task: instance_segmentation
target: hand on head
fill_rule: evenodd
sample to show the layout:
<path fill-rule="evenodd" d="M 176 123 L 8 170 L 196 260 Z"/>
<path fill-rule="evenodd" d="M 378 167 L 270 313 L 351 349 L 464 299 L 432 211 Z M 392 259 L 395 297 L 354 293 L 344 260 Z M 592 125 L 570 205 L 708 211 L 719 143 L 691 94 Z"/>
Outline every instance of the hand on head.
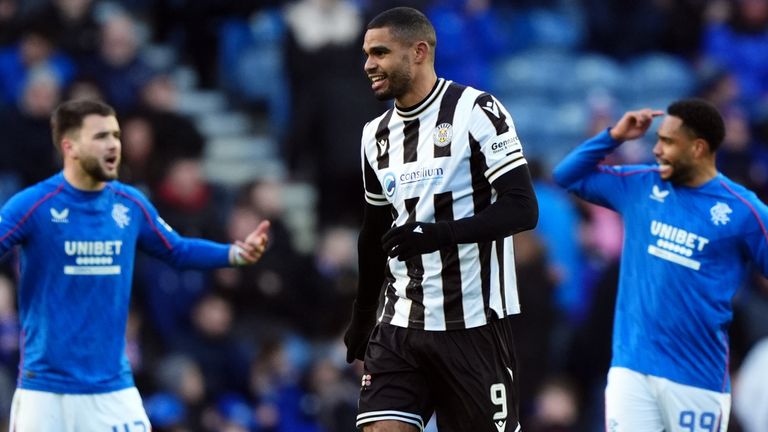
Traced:
<path fill-rule="evenodd" d="M 610 130 L 610 134 L 613 139 L 620 141 L 632 140 L 641 137 L 646 133 L 655 117 L 664 115 L 664 111 L 647 109 L 626 112 L 618 122 Z"/>

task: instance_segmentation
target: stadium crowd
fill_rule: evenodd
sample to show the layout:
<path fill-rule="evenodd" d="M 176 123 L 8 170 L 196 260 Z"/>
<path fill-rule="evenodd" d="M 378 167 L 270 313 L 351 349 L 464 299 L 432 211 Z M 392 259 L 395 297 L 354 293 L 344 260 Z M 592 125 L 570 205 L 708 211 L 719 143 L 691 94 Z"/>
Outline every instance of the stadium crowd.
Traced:
<path fill-rule="evenodd" d="M 386 108 L 373 98 L 362 70 L 361 40 L 368 18 L 396 4 L 421 8 L 435 24 L 439 37 L 436 63 L 439 75 L 495 93 L 511 112 L 531 166 L 540 207 L 539 227 L 515 237 L 518 277 L 523 313 L 515 319 L 524 430 L 538 432 L 603 430 L 603 391 L 610 358 L 611 331 L 622 230 L 616 214 L 570 197 L 550 181 L 551 166 L 573 145 L 614 123 L 625 109 L 649 106 L 660 110 L 679 96 L 698 96 L 714 102 L 726 119 L 727 135 L 717 163 L 720 170 L 768 200 L 768 0 L 683 0 L 638 2 L 627 0 L 293 0 L 0 0 L 0 201 L 61 169 L 48 124 L 51 111 L 62 100 L 83 97 L 100 98 L 116 108 L 122 127 L 123 157 L 120 179 L 145 191 L 168 223 L 184 235 L 228 241 L 244 237 L 265 218 L 272 221 L 271 244 L 263 259 L 255 266 L 212 271 L 178 270 L 145 255 L 137 259 L 127 340 L 129 356 L 154 431 L 241 431 L 332 432 L 353 430 L 362 364 L 346 365 L 341 337 L 356 290 L 356 237 L 362 205 L 359 139 L 363 124 Z M 241 111 L 274 144 L 281 175 L 253 172 L 246 182 L 220 184 L 204 169 L 213 141 L 181 104 L 177 70 L 183 66 L 193 71 L 197 88 L 224 93 L 228 107 Z M 761 368 L 744 368 L 757 376 L 739 377 L 742 362 L 768 333 L 768 281 L 757 276 L 748 279 L 736 298 L 730 350 L 734 389 L 734 413 L 729 430 L 754 432 L 755 419 L 766 415 L 768 404 L 741 409 L 740 403 L 761 400 L 754 392 L 740 399 L 740 380 L 766 380 Z M 15 298 L 18 257 L 10 253 L 2 259 L 0 282 L 0 429 L 6 428 L 19 360 L 19 334 Z M 285 191 L 295 183 L 308 184 L 318 197 L 311 245 L 298 242 Z M 622 147 L 616 162 L 639 162 L 652 142 L 636 141 Z M 163 47 L 171 54 L 157 60 L 152 47 Z"/>

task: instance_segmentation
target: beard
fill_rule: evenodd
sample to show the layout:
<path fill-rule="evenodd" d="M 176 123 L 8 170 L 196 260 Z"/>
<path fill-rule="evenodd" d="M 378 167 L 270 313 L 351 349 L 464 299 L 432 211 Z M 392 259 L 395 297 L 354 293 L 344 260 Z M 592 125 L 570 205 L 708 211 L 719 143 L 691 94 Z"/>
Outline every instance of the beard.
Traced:
<path fill-rule="evenodd" d="M 116 168 L 113 173 L 108 171 L 98 162 L 100 161 L 96 158 L 88 158 L 86 159 L 81 159 L 80 164 L 83 171 L 96 180 L 105 182 L 107 181 L 116 180 L 118 171 Z M 119 163 L 117 166 L 119 167 Z"/>
<path fill-rule="evenodd" d="M 674 184 L 679 185 L 683 185 L 685 184 L 694 177 L 693 168 L 689 165 L 685 164 L 679 163 L 671 163 L 672 172 L 666 180 Z"/>
<path fill-rule="evenodd" d="M 387 74 L 388 85 L 386 89 L 374 94 L 378 101 L 384 101 L 394 99 L 406 94 L 412 88 L 412 75 L 407 69 L 403 68 Z"/>

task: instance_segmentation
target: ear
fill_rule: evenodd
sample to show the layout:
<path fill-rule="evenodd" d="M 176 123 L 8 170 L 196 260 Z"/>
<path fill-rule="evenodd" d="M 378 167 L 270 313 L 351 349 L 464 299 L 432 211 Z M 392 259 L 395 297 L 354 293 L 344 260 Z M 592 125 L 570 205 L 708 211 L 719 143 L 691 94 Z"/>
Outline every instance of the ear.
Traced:
<path fill-rule="evenodd" d="M 709 155 L 710 149 L 708 143 L 704 139 L 699 138 L 695 139 L 693 144 L 694 146 L 694 151 L 697 157 L 701 157 Z"/>
<path fill-rule="evenodd" d="M 415 53 L 414 61 L 418 64 L 428 61 L 430 57 L 431 53 L 431 48 L 429 44 L 425 41 L 417 41 L 414 47 Z"/>
<path fill-rule="evenodd" d="M 60 145 L 62 154 L 65 157 L 73 152 L 74 148 L 74 143 L 71 139 L 67 137 L 63 137 Z"/>

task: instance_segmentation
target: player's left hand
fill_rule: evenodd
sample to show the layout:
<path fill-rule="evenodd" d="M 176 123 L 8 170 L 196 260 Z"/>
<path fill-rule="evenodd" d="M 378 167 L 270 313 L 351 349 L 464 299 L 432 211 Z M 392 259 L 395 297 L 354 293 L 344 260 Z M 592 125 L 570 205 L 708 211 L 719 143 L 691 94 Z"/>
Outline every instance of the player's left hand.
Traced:
<path fill-rule="evenodd" d="M 418 222 L 409 223 L 390 229 L 382 238 L 382 246 L 386 253 L 391 257 L 397 257 L 400 261 L 404 261 L 415 256 L 436 251 L 453 243 L 453 236 L 450 226 L 445 222 L 432 223 Z"/>
<path fill-rule="evenodd" d="M 256 263 L 261 257 L 266 249 L 269 239 L 268 231 L 270 227 L 270 222 L 266 220 L 260 223 L 255 230 L 250 233 L 244 241 L 238 240 L 232 245 L 230 252 L 230 263 L 234 265 L 250 265 Z"/>

